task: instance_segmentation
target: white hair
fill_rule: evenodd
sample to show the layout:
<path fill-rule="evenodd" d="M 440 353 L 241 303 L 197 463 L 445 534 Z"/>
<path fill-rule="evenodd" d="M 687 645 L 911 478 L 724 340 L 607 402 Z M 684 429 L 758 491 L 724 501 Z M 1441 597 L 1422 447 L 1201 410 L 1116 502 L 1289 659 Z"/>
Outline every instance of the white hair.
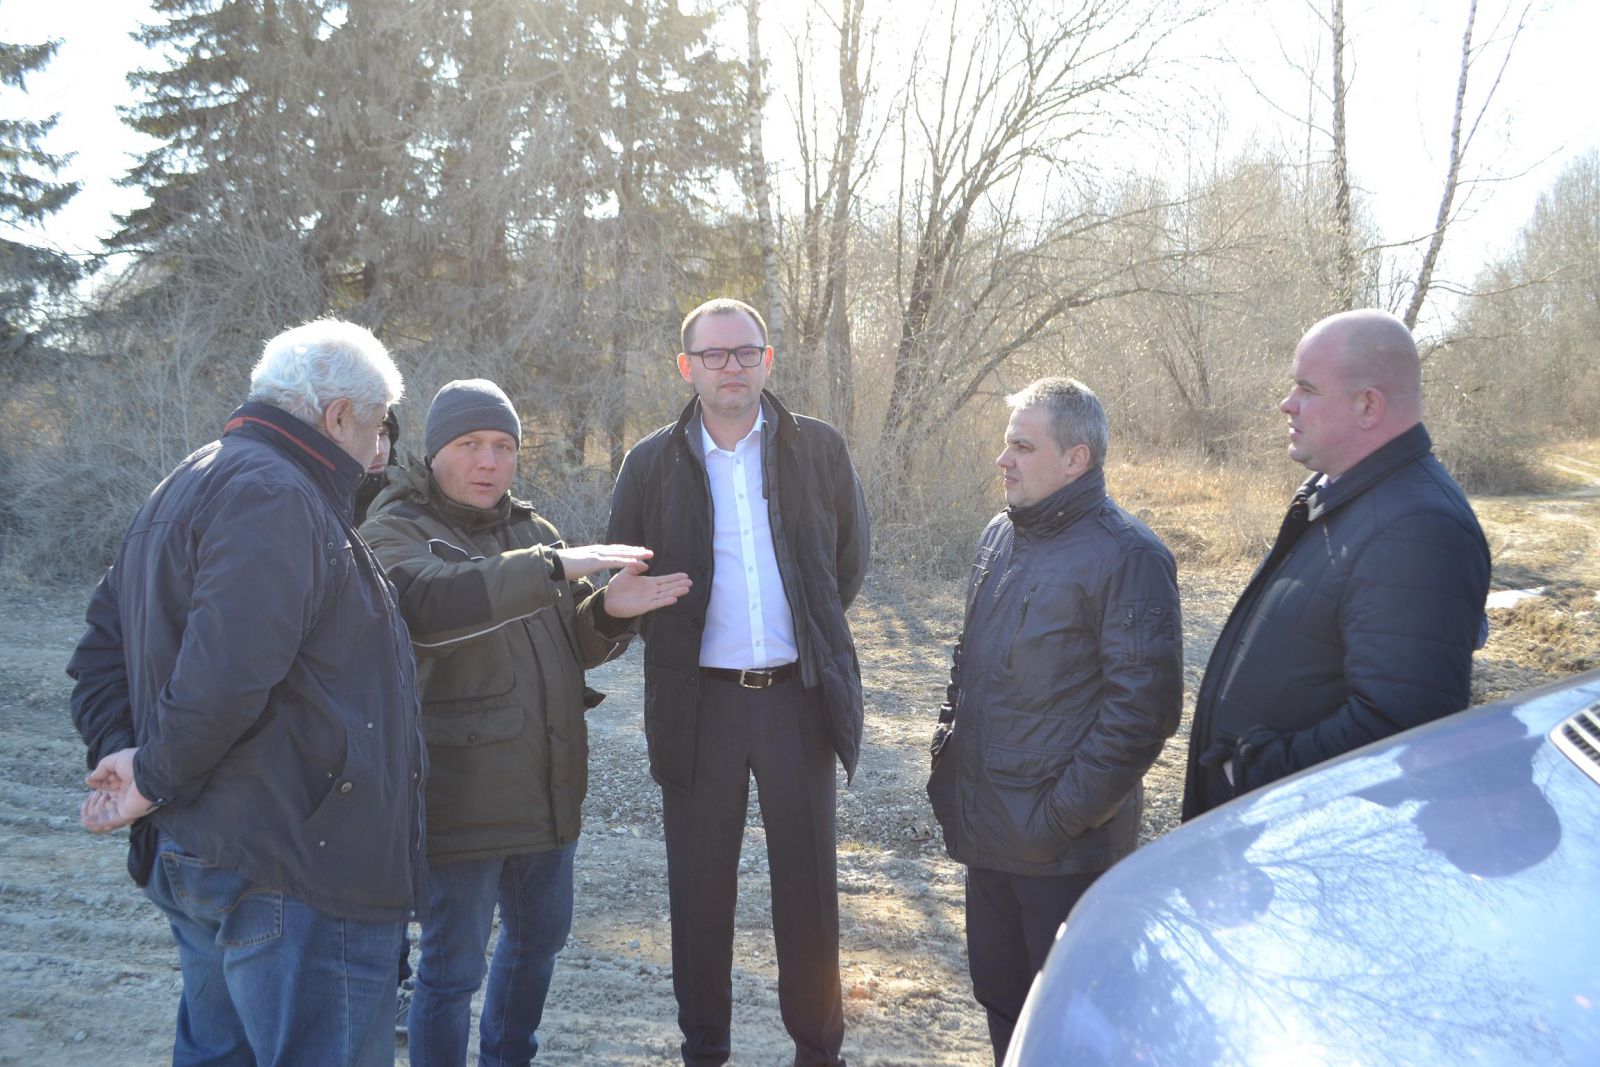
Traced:
<path fill-rule="evenodd" d="M 262 356 L 251 372 L 249 399 L 271 404 L 315 426 L 328 405 L 341 397 L 351 401 L 358 419 L 373 421 L 403 396 L 403 378 L 384 346 L 366 327 L 327 317 L 287 330 L 266 342 Z"/>

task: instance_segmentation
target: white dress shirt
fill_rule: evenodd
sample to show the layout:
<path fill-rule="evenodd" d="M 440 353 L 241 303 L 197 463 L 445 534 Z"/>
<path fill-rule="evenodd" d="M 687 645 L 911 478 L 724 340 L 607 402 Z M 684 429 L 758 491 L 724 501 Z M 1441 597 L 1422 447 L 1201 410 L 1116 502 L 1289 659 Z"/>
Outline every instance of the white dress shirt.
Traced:
<path fill-rule="evenodd" d="M 765 416 L 761 412 L 749 433 L 730 450 L 720 449 L 702 423 L 702 443 L 712 499 L 713 523 L 713 575 L 699 665 L 741 670 L 763 669 L 795 662 L 798 656 L 791 610 L 784 591 L 774 551 L 767 502 L 763 492 L 762 438 Z"/>

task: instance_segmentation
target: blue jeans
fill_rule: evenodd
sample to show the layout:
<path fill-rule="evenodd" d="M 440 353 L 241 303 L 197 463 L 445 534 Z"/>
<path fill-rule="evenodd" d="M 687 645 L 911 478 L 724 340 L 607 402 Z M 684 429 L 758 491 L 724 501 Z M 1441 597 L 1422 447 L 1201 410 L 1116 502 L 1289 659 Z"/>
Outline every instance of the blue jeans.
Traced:
<path fill-rule="evenodd" d="M 409 1056 L 413 1067 L 461 1067 L 466 1060 L 472 998 L 488 971 L 489 978 L 480 1022 L 479 1067 L 524 1067 L 538 1051 L 537 1033 L 557 956 L 571 932 L 575 843 L 558 850 L 489 859 L 434 863 L 429 867 L 428 910 L 422 922 L 420 957 L 408 1022 Z M 501 926 L 491 965 L 486 965 L 485 952 L 497 903 Z"/>
<path fill-rule="evenodd" d="M 174 1066 L 340 1064 L 362 1067 L 394 1063 L 393 1016 L 396 941 L 403 935 L 404 921 L 370 922 L 338 918 L 277 891 L 261 888 L 190 853 L 163 834 L 146 894 L 166 915 L 179 950 L 183 980 L 173 1056 Z"/>

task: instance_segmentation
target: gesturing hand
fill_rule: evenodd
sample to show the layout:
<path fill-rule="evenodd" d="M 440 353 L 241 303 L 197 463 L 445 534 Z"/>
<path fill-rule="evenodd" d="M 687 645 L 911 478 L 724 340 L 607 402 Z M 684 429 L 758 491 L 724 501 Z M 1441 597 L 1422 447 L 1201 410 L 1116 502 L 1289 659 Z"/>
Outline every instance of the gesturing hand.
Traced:
<path fill-rule="evenodd" d="M 605 588 L 605 612 L 614 618 L 632 618 L 671 604 L 690 590 L 692 583 L 685 573 L 654 576 L 643 574 L 644 565 L 640 563 L 627 566 L 612 578 Z"/>
<path fill-rule="evenodd" d="M 566 579 L 575 579 L 587 577 L 600 571 L 619 568 L 648 560 L 654 553 L 650 550 L 642 547 L 623 545 L 591 545 L 579 547 L 558 549 L 557 554 L 561 560 Z"/>
<path fill-rule="evenodd" d="M 127 826 L 154 809 L 155 805 L 138 790 L 134 780 L 133 760 L 138 748 L 126 748 L 104 757 L 85 781 L 92 791 L 81 805 L 80 822 L 91 833 L 105 833 Z"/>

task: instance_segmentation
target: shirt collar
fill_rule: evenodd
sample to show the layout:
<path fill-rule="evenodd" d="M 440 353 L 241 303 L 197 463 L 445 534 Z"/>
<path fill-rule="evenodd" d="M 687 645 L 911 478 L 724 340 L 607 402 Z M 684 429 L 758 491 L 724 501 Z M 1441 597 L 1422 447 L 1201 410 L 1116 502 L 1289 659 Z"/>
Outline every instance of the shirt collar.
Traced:
<path fill-rule="evenodd" d="M 703 455 L 709 456 L 712 451 L 718 450 L 720 446 L 718 446 L 706 428 L 702 417 L 700 425 L 703 450 Z M 735 444 L 735 449 L 752 435 L 761 433 L 765 423 L 765 413 L 763 404 L 751 429 L 740 441 Z"/>

